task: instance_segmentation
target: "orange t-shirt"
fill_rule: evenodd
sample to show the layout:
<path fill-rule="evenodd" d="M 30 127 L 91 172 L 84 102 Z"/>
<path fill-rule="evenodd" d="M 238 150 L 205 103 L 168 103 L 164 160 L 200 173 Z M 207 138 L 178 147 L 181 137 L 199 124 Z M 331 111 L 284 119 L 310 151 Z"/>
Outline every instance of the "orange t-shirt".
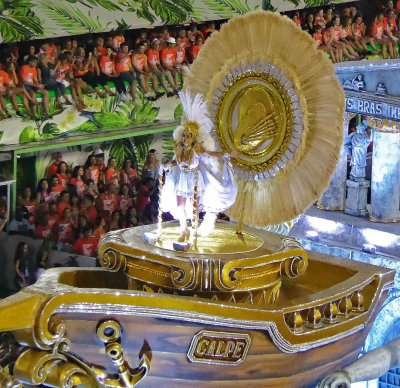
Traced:
<path fill-rule="evenodd" d="M 65 78 L 68 71 L 70 67 L 70 65 L 68 64 L 62 64 L 64 65 L 60 65 L 55 72 L 55 74 L 54 75 L 56 80 L 59 81 L 63 80 Z"/>
<path fill-rule="evenodd" d="M 186 53 L 184 48 L 182 47 L 178 47 L 176 50 L 176 63 L 178 64 L 182 64 L 186 59 Z"/>
<path fill-rule="evenodd" d="M 36 68 L 33 67 L 28 65 L 22 65 L 19 71 L 19 75 L 21 79 L 23 82 L 32 83 L 37 83 L 37 72 Z"/>
<path fill-rule="evenodd" d="M 339 41 L 342 37 L 343 33 L 342 34 L 342 30 L 339 26 L 335 26 L 333 29 L 333 38 L 335 41 Z"/>
<path fill-rule="evenodd" d="M 383 38 L 384 31 L 386 27 L 387 26 L 385 21 L 378 23 L 374 23 L 372 27 L 372 35 L 374 38 L 381 39 Z"/>
<path fill-rule="evenodd" d="M 96 52 L 97 54 L 95 55 L 100 56 L 106 56 L 107 54 L 107 49 L 104 47 L 96 47 Z"/>
<path fill-rule="evenodd" d="M 69 203 L 61 202 L 57 205 L 57 211 L 60 217 L 61 216 L 62 216 L 65 209 L 67 208 L 71 209 L 71 205 Z"/>
<path fill-rule="evenodd" d="M 117 73 L 119 74 L 123 72 L 128 72 L 130 71 L 132 66 L 131 59 L 129 55 L 129 54 L 118 53 L 116 57 L 116 65 L 115 65 Z"/>
<path fill-rule="evenodd" d="M 100 62 L 100 67 L 102 72 L 107 75 L 112 75 L 115 69 L 115 64 L 113 60 L 110 57 L 106 56 L 102 56 Z"/>
<path fill-rule="evenodd" d="M 193 45 L 190 51 L 191 58 L 192 60 L 196 59 L 198 54 L 200 50 L 199 46 L 195 45 Z"/>
<path fill-rule="evenodd" d="M 175 49 L 173 48 L 164 48 L 161 52 L 161 58 L 166 65 L 170 67 L 174 67 L 173 66 L 176 61 L 177 53 Z"/>
<path fill-rule="evenodd" d="M 9 75 L 8 74 L 8 73 L 2 70 L 0 70 L 0 91 L 3 92 L 6 90 L 6 86 L 11 84 Z"/>
<path fill-rule="evenodd" d="M 159 50 L 151 49 L 152 48 L 148 49 L 146 53 L 148 61 L 148 62 L 154 64 L 152 65 L 156 65 L 160 64 L 160 54 Z"/>
<path fill-rule="evenodd" d="M 134 56 L 134 60 L 136 61 L 136 65 L 139 70 L 143 70 L 145 66 L 145 62 L 146 56 L 145 54 L 141 54 L 135 53 Z"/>
<path fill-rule="evenodd" d="M 363 36 L 363 32 L 364 28 L 362 24 L 354 24 L 353 28 L 354 34 L 355 37 L 360 38 Z"/>
<path fill-rule="evenodd" d="M 313 38 L 317 43 L 317 47 L 321 46 L 323 44 L 323 40 L 322 35 L 321 33 L 315 33 L 313 34 Z"/>
<path fill-rule="evenodd" d="M 72 66 L 73 74 L 75 76 L 82 76 L 86 74 L 89 70 L 88 67 L 85 71 L 81 66 L 82 64 L 77 65 L 75 62 Z"/>

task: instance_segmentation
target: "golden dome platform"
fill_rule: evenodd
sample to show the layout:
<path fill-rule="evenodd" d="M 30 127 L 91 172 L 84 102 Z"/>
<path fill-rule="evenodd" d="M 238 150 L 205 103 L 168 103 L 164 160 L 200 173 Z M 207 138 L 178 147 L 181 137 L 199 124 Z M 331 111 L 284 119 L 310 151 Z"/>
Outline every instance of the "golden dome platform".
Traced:
<path fill-rule="evenodd" d="M 131 387 L 140 382 L 140 387 L 282 387 L 296 387 L 313 386 L 320 378 L 356 360 L 369 330 L 393 283 L 394 272 L 378 267 L 305 251 L 293 239 L 288 246 L 285 237 L 249 228 L 244 231 L 243 238 L 232 234 L 234 225 L 218 223 L 216 235 L 229 250 L 226 254 L 213 246 L 212 237 L 186 253 L 174 251 L 170 245 L 176 236 L 175 223 L 163 225 L 166 237 L 161 246 L 148 244 L 142 239 L 143 233 L 152 231 L 152 225 L 109 233 L 101 240 L 100 261 L 106 268 L 89 269 L 77 268 L 59 268 L 46 271 L 35 284 L 0 302 L 0 331 L 10 331 L 23 348 L 14 366 L 13 375 L 8 377 L 24 384 L 44 384 L 48 386 Z M 261 296 L 270 286 L 263 276 L 255 281 L 253 274 L 269 272 L 280 281 L 280 291 L 273 302 Z M 220 273 L 225 273 L 228 283 L 218 281 Z M 207 285 L 199 280 L 206 279 L 205 273 L 209 273 Z M 290 275 L 290 269 L 296 270 L 296 277 Z"/>
<path fill-rule="evenodd" d="M 207 297 L 217 300 L 229 300 L 253 303 L 254 299 L 258 300 L 262 299 L 264 303 L 272 303 L 278 299 L 282 276 L 295 278 L 305 272 L 308 264 L 307 254 L 296 240 L 260 230 L 245 228 L 241 234 L 236 234 L 236 225 L 228 222 L 217 222 L 215 229 L 209 236 L 198 238 L 196 244 L 192 244 L 187 251 L 178 251 L 174 249 L 180 233 L 178 222 L 163 223 L 160 238 L 149 240 L 146 236 L 155 236 L 157 232 L 156 226 L 152 225 L 113 232 L 103 238 L 99 251 L 99 258 L 102 266 L 112 270 L 124 270 L 132 281 L 131 286 L 137 289 L 150 289 L 156 292 Z"/>

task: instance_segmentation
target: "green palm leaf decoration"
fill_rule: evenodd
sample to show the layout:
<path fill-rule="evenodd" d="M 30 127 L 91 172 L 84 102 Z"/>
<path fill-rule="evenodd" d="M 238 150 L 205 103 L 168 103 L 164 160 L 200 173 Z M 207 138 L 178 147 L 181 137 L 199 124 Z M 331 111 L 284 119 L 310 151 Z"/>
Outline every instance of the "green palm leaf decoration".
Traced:
<path fill-rule="evenodd" d="M 66 31 L 72 34 L 80 34 L 88 32 L 90 33 L 95 32 L 99 32 L 105 30 L 109 24 L 109 23 L 105 25 L 99 22 L 99 17 L 92 18 L 89 11 L 87 15 L 78 8 L 72 9 L 57 4 L 47 0 L 39 2 L 45 12 L 50 17 L 61 27 Z"/>
<path fill-rule="evenodd" d="M 207 5 L 221 17 L 225 18 L 229 18 L 237 14 L 245 14 L 251 10 L 247 3 L 242 0 L 206 0 L 203 2 Z"/>
<path fill-rule="evenodd" d="M 67 0 L 68 2 L 73 3 L 79 2 L 80 3 L 90 8 L 94 8 L 90 5 L 96 6 L 100 6 L 108 10 L 113 11 L 122 11 L 122 10 L 115 2 L 108 0 Z"/>
<path fill-rule="evenodd" d="M 305 3 L 307 8 L 312 7 L 324 6 L 329 5 L 332 3 L 330 0 L 304 0 Z"/>
<path fill-rule="evenodd" d="M 168 23 L 173 23 L 182 22 L 188 20 L 193 10 L 191 2 L 187 0 L 149 0 L 148 3 L 151 8 L 155 13 L 163 22 Z"/>
<path fill-rule="evenodd" d="M 110 149 L 110 155 L 116 159 L 118 168 L 122 168 L 124 160 L 128 158 L 132 160 L 135 165 L 137 161 L 137 155 L 136 155 L 134 146 L 130 138 L 125 138 L 127 139 L 114 140 Z"/>
<path fill-rule="evenodd" d="M 154 141 L 154 135 L 150 134 L 147 135 L 139 136 L 134 137 L 132 140 L 134 143 L 137 154 L 137 158 L 138 164 L 141 168 L 142 167 L 147 157 L 149 151 Z"/>
<path fill-rule="evenodd" d="M 13 42 L 32 39 L 43 34 L 43 29 L 41 21 L 31 9 L 33 5 L 31 1 L 23 0 L 13 0 L 15 1 L 5 0 L 0 2 L 0 33 L 3 41 L 8 43 Z"/>

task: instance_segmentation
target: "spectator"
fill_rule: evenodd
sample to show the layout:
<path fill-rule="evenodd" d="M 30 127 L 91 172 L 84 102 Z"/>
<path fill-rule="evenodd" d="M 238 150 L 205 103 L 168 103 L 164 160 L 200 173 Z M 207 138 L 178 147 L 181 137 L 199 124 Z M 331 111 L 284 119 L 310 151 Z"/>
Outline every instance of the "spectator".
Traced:
<path fill-rule="evenodd" d="M 326 51 L 330 54 L 331 58 L 334 63 L 341 62 L 343 61 L 343 51 L 341 47 L 340 46 L 336 46 L 334 41 L 333 38 L 333 24 L 334 23 L 330 22 L 326 25 L 326 28 L 322 31 L 323 41 L 323 45 L 320 47 L 325 51 Z M 321 27 L 320 23 L 318 26 Z M 314 27 L 317 28 L 317 25 Z"/>
<path fill-rule="evenodd" d="M 31 109 L 32 113 L 36 116 L 36 92 L 39 92 L 42 96 L 42 102 L 44 113 L 44 118 L 49 118 L 48 99 L 48 93 L 43 84 L 39 83 L 38 79 L 37 68 L 37 60 L 35 56 L 30 56 L 26 65 L 21 66 L 19 72 L 19 76 L 21 80 L 22 84 L 29 94 L 34 102 Z"/>
<path fill-rule="evenodd" d="M 367 44 L 368 42 L 371 46 L 376 55 L 379 51 L 375 45 L 374 39 L 365 35 L 366 31 L 366 27 L 364 23 L 361 15 L 357 15 L 354 19 L 353 21 L 352 28 L 352 34 L 354 38 L 355 42 L 358 47 L 360 47 L 366 51 L 369 51 L 369 47 L 368 49 Z"/>
<path fill-rule="evenodd" d="M 132 62 L 137 75 L 138 79 L 147 99 L 151 101 L 154 101 L 163 95 L 163 94 L 158 91 L 158 84 L 157 77 L 150 71 L 145 53 L 146 49 L 146 45 L 143 41 L 138 44 L 137 51 L 133 54 L 132 58 Z M 150 95 L 150 89 L 148 84 L 148 80 L 151 80 L 155 96 Z"/>
<path fill-rule="evenodd" d="M 157 151 L 154 149 L 150 149 L 147 156 L 146 160 L 143 166 L 142 173 L 142 179 L 150 178 L 155 179 L 153 180 L 158 179 L 158 177 L 160 170 L 160 164 L 158 158 Z"/>
<path fill-rule="evenodd" d="M 98 58 L 102 58 L 100 57 L 107 55 L 107 51 L 105 47 L 104 46 L 104 39 L 101 37 L 100 37 L 96 38 L 96 39 L 94 51 L 94 55 Z"/>
<path fill-rule="evenodd" d="M 39 181 L 37 188 L 36 202 L 39 204 L 43 204 L 41 203 L 47 204 L 50 199 L 49 190 L 49 184 L 47 179 L 43 178 Z"/>
<path fill-rule="evenodd" d="M 112 57 L 114 50 L 109 45 L 106 49 L 106 54 L 101 57 L 99 65 L 100 65 L 100 73 L 99 80 L 102 86 L 107 86 L 108 82 L 113 82 L 118 93 L 122 95 L 122 97 L 126 98 L 126 90 L 124 82 L 122 78 L 118 74 L 115 68 L 115 63 Z M 111 95 L 115 96 L 117 94 L 113 93 Z"/>
<path fill-rule="evenodd" d="M 20 242 L 17 246 L 14 258 L 14 270 L 15 268 L 14 284 L 17 290 L 19 290 L 27 286 L 32 283 L 31 278 L 32 278 L 31 269 L 31 265 L 29 261 L 28 253 L 29 247 L 25 242 Z"/>
<path fill-rule="evenodd" d="M 54 175 L 51 177 L 50 184 L 50 200 L 53 201 L 57 201 L 60 195 L 60 194 L 65 188 L 63 185 L 59 184 L 59 182 L 58 175 Z"/>
<path fill-rule="evenodd" d="M 355 51 L 350 45 L 343 41 L 344 34 L 343 33 L 343 28 L 341 25 L 341 21 L 339 16 L 335 15 L 332 20 L 333 24 L 332 35 L 332 41 L 333 45 L 337 47 L 342 49 L 344 55 L 348 58 L 352 60 L 357 60 L 361 59 Z"/>
<path fill-rule="evenodd" d="M 59 200 L 57 206 L 57 212 L 60 217 L 64 214 L 64 211 L 66 208 L 71 209 L 70 199 L 70 195 L 68 191 L 63 191 L 60 193 Z"/>
<path fill-rule="evenodd" d="M 84 175 L 84 171 L 83 167 L 78 165 L 79 166 L 75 166 L 70 179 L 69 180 L 68 184 L 71 189 L 72 193 L 76 193 L 79 198 L 82 198 L 87 187 L 83 179 Z"/>
<path fill-rule="evenodd" d="M 98 241 L 95 237 L 92 236 L 92 230 L 89 226 L 81 229 L 82 236 L 77 239 L 72 246 L 72 250 L 76 253 L 83 256 L 88 256 L 95 257 L 97 253 L 97 249 Z"/>
<path fill-rule="evenodd" d="M 53 70 L 49 68 L 48 63 L 49 63 L 48 58 L 45 53 L 39 56 L 38 75 L 38 79 L 40 83 L 44 84 L 45 90 L 54 90 L 57 100 L 59 108 L 62 108 L 63 104 L 62 97 L 64 97 L 65 103 L 67 105 L 72 105 L 72 103 L 70 102 L 66 93 L 66 86 L 62 83 L 57 81 L 52 74 Z"/>
<path fill-rule="evenodd" d="M 26 186 L 23 190 L 22 197 L 20 203 L 21 206 L 25 207 L 29 215 L 28 220 L 31 225 L 34 224 L 35 220 L 35 215 L 37 207 L 37 202 L 32 197 L 32 192 L 31 188 L 27 187 Z"/>
<path fill-rule="evenodd" d="M 306 17 L 306 20 L 303 22 L 301 26 L 303 30 L 307 32 L 311 35 L 313 35 L 314 31 L 314 16 L 312 13 L 308 13 Z M 321 30 L 322 32 L 322 28 L 321 26 Z"/>
<path fill-rule="evenodd" d="M 191 62 L 192 62 L 196 59 L 199 52 L 203 44 L 203 39 L 202 37 L 198 37 L 193 45 L 191 46 L 190 53 Z"/>
<path fill-rule="evenodd" d="M 43 213 L 37 216 L 37 223 L 35 228 L 34 237 L 40 239 L 46 240 L 52 238 L 51 233 L 52 235 L 52 225 L 50 225 L 49 220 L 49 213 L 47 212 L 43 212 Z"/>
<path fill-rule="evenodd" d="M 26 63 L 27 63 L 28 59 L 30 56 L 34 56 L 36 57 L 39 55 L 36 52 L 36 47 L 33 45 L 29 45 L 28 50 L 28 54 L 26 54 L 23 58 L 23 62 Z"/>
<path fill-rule="evenodd" d="M 109 226 L 109 231 L 112 231 L 121 229 L 122 225 L 121 220 L 121 215 L 120 211 L 117 210 L 112 213 L 112 215 L 111 220 Z"/>
<path fill-rule="evenodd" d="M 377 16 L 376 16 L 372 25 L 371 31 L 371 35 L 374 40 L 381 45 L 382 49 L 382 55 L 385 59 L 389 50 L 390 58 L 395 58 L 395 43 L 392 35 L 389 30 L 387 22 L 384 16 L 383 12 L 379 12 Z"/>
<path fill-rule="evenodd" d="M 57 244 L 58 249 L 62 251 L 68 251 L 71 243 L 73 240 L 73 225 L 71 219 L 71 210 L 69 207 L 65 207 L 62 216 L 57 220 L 53 226 L 53 233 L 54 239 Z"/>
<path fill-rule="evenodd" d="M 151 41 L 151 46 L 146 52 L 148 65 L 153 74 L 157 77 L 161 84 L 167 92 L 167 95 L 170 95 L 168 88 L 166 83 L 165 76 L 167 76 L 170 82 L 174 82 L 170 71 L 165 71 L 161 65 L 160 58 L 160 43 L 161 43 L 159 39 L 156 38 Z"/>
<path fill-rule="evenodd" d="M 12 61 L 9 61 L 6 66 L 6 70 L 9 77 L 8 86 L 8 97 L 10 98 L 16 114 L 18 117 L 25 118 L 27 115 L 22 114 L 19 108 L 17 100 L 17 95 L 22 99 L 22 103 L 28 115 L 31 116 L 33 115 L 29 102 L 35 105 L 36 101 L 31 96 L 23 86 L 18 86 L 19 82 L 18 75 L 17 77 L 15 65 Z"/>
<path fill-rule="evenodd" d="M 129 88 L 130 97 L 127 93 L 124 97 L 128 99 L 130 98 L 135 102 L 136 88 L 136 83 L 135 85 L 136 75 L 133 67 L 128 45 L 125 43 L 121 43 L 121 50 L 116 56 L 116 71 L 119 77 L 124 81 L 128 82 L 130 89 Z"/>
<path fill-rule="evenodd" d="M 56 202 L 53 202 L 49 204 L 49 213 L 48 222 L 50 227 L 53 228 L 54 225 L 58 220 L 60 218 L 57 211 L 57 206 Z"/>
<path fill-rule="evenodd" d="M 68 168 L 67 164 L 63 161 L 62 160 L 58 166 L 57 172 L 57 176 L 59 184 L 64 188 L 62 189 L 67 189 L 67 186 L 71 176 L 70 175 L 68 172 Z"/>
<path fill-rule="evenodd" d="M 86 59 L 85 55 L 85 49 L 82 47 L 78 47 L 72 65 L 73 75 L 77 80 L 81 80 L 87 85 L 91 86 L 95 91 L 97 95 L 101 98 L 105 98 L 105 93 L 100 90 L 101 83 L 99 82 L 98 78 L 100 71 L 97 60 L 91 51 Z M 109 87 L 105 84 L 104 89 L 110 96 L 113 93 Z"/>
<path fill-rule="evenodd" d="M 88 179 L 86 182 L 87 186 L 87 190 L 85 192 L 86 197 L 88 195 L 92 196 L 96 201 L 99 196 L 100 195 L 93 180 L 92 179 Z"/>
<path fill-rule="evenodd" d="M 20 206 L 16 208 L 14 217 L 8 224 L 8 234 L 12 235 L 16 234 L 25 235 L 32 235 L 34 230 L 34 226 L 29 224 L 28 219 L 27 220 L 28 215 L 27 210 Z"/>
<path fill-rule="evenodd" d="M 95 155 L 90 155 L 87 160 L 85 164 L 85 176 L 86 180 L 90 180 L 93 181 L 95 188 L 96 186 L 97 189 L 100 178 L 100 169 L 98 165 L 97 164 L 97 160 Z M 94 193 L 90 193 L 90 194 L 94 196 Z"/>
<path fill-rule="evenodd" d="M 118 187 L 119 187 L 120 174 L 118 169 L 117 168 L 117 162 L 115 158 L 114 157 L 110 157 L 108 161 L 107 168 L 105 174 L 105 181 L 106 185 L 108 185 L 112 184 Z"/>
<path fill-rule="evenodd" d="M 130 191 L 134 193 L 136 193 L 136 188 L 139 182 L 139 177 L 136 169 L 132 167 L 132 160 L 130 159 L 125 159 L 122 170 L 120 172 L 120 178 L 122 183 L 127 185 Z"/>
<path fill-rule="evenodd" d="M 127 214 L 128 216 L 127 221 L 125 227 L 127 228 L 134 227 L 139 225 L 137 215 L 136 210 L 134 206 L 133 206 L 129 209 L 128 210 Z"/>
<path fill-rule="evenodd" d="M 97 211 L 94 205 L 95 200 L 93 196 L 92 196 L 88 194 L 84 197 L 81 211 L 81 215 L 85 216 L 88 222 L 92 227 L 96 226 L 97 215 Z"/>
<path fill-rule="evenodd" d="M 110 222 L 112 214 L 114 211 L 118 210 L 118 206 L 119 200 L 117 194 L 118 190 L 116 186 L 111 183 L 107 188 L 105 192 L 100 195 L 97 201 L 97 210 L 107 222 Z"/>
<path fill-rule="evenodd" d="M 321 26 L 324 31 L 325 28 L 327 23 L 324 16 L 324 12 L 322 8 L 318 10 L 315 17 L 315 24 Z"/>
<path fill-rule="evenodd" d="M 166 42 L 166 47 L 162 49 L 160 54 L 161 56 L 161 63 L 168 80 L 171 85 L 173 89 L 173 93 L 167 93 L 167 96 L 171 96 L 177 94 L 178 94 L 178 82 L 176 66 L 176 61 L 177 53 L 175 47 L 176 42 L 173 37 L 169 37 Z"/>
<path fill-rule="evenodd" d="M 184 81 L 185 75 L 189 73 L 189 71 L 186 53 L 186 46 L 182 37 L 178 36 L 176 40 L 176 62 L 175 66 L 177 73 L 181 74 L 182 76 L 182 81 Z"/>
<path fill-rule="evenodd" d="M 60 152 L 56 152 L 51 155 L 54 162 L 49 166 L 47 175 L 49 179 L 50 178 L 54 175 L 57 174 L 59 164 L 63 161 L 62 155 Z"/>
<path fill-rule="evenodd" d="M 97 220 L 97 226 L 94 232 L 94 236 L 97 241 L 101 239 L 107 232 L 106 225 L 107 224 L 104 218 L 103 217 L 99 217 Z"/>
<path fill-rule="evenodd" d="M 119 199 L 119 208 L 122 216 L 125 217 L 129 208 L 133 207 L 133 197 L 131 193 L 127 184 L 122 184 Z"/>
<path fill-rule="evenodd" d="M 10 79 L 8 73 L 2 70 L 0 70 L 0 120 L 13 117 L 9 114 L 4 98 L 10 95 Z"/>

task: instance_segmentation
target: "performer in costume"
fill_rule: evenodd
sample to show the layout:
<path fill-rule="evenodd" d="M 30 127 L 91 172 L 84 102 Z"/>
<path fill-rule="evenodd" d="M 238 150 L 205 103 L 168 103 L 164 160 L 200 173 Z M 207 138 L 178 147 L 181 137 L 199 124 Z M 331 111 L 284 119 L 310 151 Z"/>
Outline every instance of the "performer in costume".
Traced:
<path fill-rule="evenodd" d="M 209 116 L 206 104 L 201 95 L 197 94 L 192 100 L 190 90 L 179 93 L 182 103 L 184 112 L 181 125 L 175 129 L 173 134 L 175 155 L 173 160 L 164 166 L 167 172 L 166 179 L 161 198 L 161 207 L 164 212 L 168 211 L 180 221 L 181 235 L 178 241 L 183 242 L 189 238 L 190 232 L 187 226 L 187 220 L 193 212 L 193 202 L 196 187 L 198 209 L 206 211 L 206 215 L 200 227 L 200 235 L 206 235 L 212 231 L 218 213 L 227 209 L 236 201 L 237 188 L 229 158 L 237 156 L 234 151 L 229 155 L 215 150 L 215 143 L 211 134 L 213 124 Z M 224 158 L 222 168 L 218 161 L 220 157 Z"/>

